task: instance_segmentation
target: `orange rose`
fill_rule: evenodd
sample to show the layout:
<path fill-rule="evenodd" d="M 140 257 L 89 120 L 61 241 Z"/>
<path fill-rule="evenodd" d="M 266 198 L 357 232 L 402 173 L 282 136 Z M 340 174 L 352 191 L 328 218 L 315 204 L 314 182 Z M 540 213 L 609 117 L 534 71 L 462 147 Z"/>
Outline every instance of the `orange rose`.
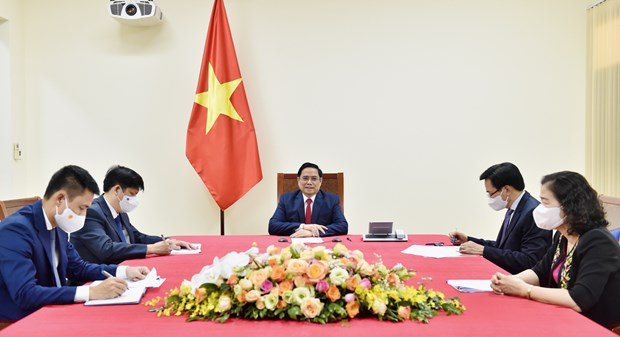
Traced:
<path fill-rule="evenodd" d="M 237 295 L 237 299 L 241 304 L 245 304 L 246 302 L 245 297 L 247 293 L 247 291 L 243 290 L 243 291 Z"/>
<path fill-rule="evenodd" d="M 354 275 L 346 280 L 346 288 L 351 291 L 355 291 L 355 289 L 359 284 L 361 281 L 361 277 L 357 274 Z"/>
<path fill-rule="evenodd" d="M 270 256 L 267 261 L 268 265 L 272 267 L 276 266 L 277 264 L 278 266 L 278 258 L 271 256 Z"/>
<path fill-rule="evenodd" d="M 199 303 L 203 300 L 204 300 L 206 292 L 206 289 L 202 288 L 197 288 L 195 291 L 195 296 L 198 303 Z"/>
<path fill-rule="evenodd" d="M 233 274 L 228 279 L 226 283 L 232 286 L 237 284 L 238 282 L 238 278 L 237 276 Z"/>
<path fill-rule="evenodd" d="M 380 274 L 377 270 L 374 270 L 372 275 L 371 278 L 372 280 L 376 282 L 381 279 L 381 275 Z"/>
<path fill-rule="evenodd" d="M 278 308 L 276 309 L 281 309 L 285 308 L 288 304 L 283 300 L 279 300 L 279 302 L 278 302 L 276 307 Z"/>
<path fill-rule="evenodd" d="M 290 280 L 285 280 L 281 282 L 280 282 L 278 287 L 279 289 L 279 294 L 281 295 L 286 291 L 292 291 L 294 283 Z"/>
<path fill-rule="evenodd" d="M 255 270 L 250 274 L 248 278 L 252 283 L 255 287 L 260 287 L 263 283 L 268 277 L 267 271 L 264 269 L 258 269 L 260 270 Z"/>
<path fill-rule="evenodd" d="M 268 247 L 267 248 L 267 253 L 271 256 L 280 254 L 281 250 L 281 248 L 280 247 L 276 247 L 272 245 Z"/>
<path fill-rule="evenodd" d="M 359 306 L 360 308 L 359 302 L 355 301 L 353 301 L 346 304 L 346 310 L 350 318 L 354 318 L 359 312 Z"/>
<path fill-rule="evenodd" d="M 398 316 L 404 320 L 406 320 L 410 319 L 411 308 L 408 306 L 399 306 L 398 311 Z"/>
<path fill-rule="evenodd" d="M 276 266 L 272 266 L 272 270 L 270 275 L 271 279 L 277 282 L 278 282 L 284 279 L 286 275 L 285 269 L 282 266 L 278 265 L 274 265 Z"/>
<path fill-rule="evenodd" d="M 308 268 L 306 272 L 307 275 L 310 283 L 314 284 L 321 280 L 322 279 L 324 279 L 327 273 L 327 268 L 323 263 L 319 262 L 313 262 Z"/>
<path fill-rule="evenodd" d="M 340 259 L 340 263 L 341 262 L 343 266 L 350 267 L 352 264 L 350 260 L 347 258 L 343 257 Z"/>
<path fill-rule="evenodd" d="M 394 286 L 399 283 L 400 283 L 400 280 L 397 274 L 393 273 L 389 273 L 387 276 L 387 281 L 390 286 Z"/>
<path fill-rule="evenodd" d="M 259 291 L 255 290 L 251 290 L 245 294 L 245 301 L 252 303 L 253 302 L 257 302 L 261 297 L 261 295 Z"/>
<path fill-rule="evenodd" d="M 332 301 L 330 302 L 334 302 L 339 299 L 340 299 L 341 295 L 339 290 L 335 285 L 331 285 L 328 289 L 326 293 L 326 296 Z"/>
<path fill-rule="evenodd" d="M 306 261 L 299 259 L 292 259 L 288 261 L 287 268 L 287 272 L 295 274 L 301 274 L 305 273 L 307 268 L 308 268 L 308 264 Z"/>

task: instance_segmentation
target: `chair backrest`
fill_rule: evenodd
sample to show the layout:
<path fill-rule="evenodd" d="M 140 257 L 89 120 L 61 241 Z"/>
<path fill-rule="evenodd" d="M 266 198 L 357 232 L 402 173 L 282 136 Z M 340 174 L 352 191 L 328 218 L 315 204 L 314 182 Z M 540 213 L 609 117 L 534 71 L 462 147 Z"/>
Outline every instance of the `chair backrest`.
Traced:
<path fill-rule="evenodd" d="M 599 199 L 604 208 L 606 215 L 605 214 L 606 219 L 609 223 L 608 228 L 612 230 L 620 229 L 620 198 L 607 196 L 603 195 L 599 195 Z"/>
<path fill-rule="evenodd" d="M 343 214 L 344 212 L 344 175 L 342 171 L 337 173 L 323 173 L 321 188 L 322 191 L 333 193 L 339 196 L 340 200 L 340 204 Z M 284 193 L 296 191 L 299 189 L 297 181 L 297 173 L 277 173 L 277 201 L 279 202 L 281 195 Z"/>
<path fill-rule="evenodd" d="M 31 204 L 41 199 L 40 197 L 37 196 L 33 197 L 27 198 L 8 200 L 0 200 L 0 221 L 12 214 L 16 212 L 23 207 Z"/>

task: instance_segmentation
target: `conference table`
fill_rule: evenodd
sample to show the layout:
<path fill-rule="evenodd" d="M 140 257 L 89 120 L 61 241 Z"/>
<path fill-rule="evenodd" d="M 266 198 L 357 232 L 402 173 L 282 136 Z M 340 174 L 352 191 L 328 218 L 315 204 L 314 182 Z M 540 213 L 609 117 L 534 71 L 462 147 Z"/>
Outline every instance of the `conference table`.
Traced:
<path fill-rule="evenodd" d="M 488 279 L 501 269 L 480 256 L 467 256 L 437 259 L 404 254 L 400 252 L 413 244 L 422 244 L 438 241 L 450 244 L 446 235 L 409 235 L 409 242 L 363 242 L 360 235 L 338 236 L 349 249 L 358 249 L 364 252 L 366 260 L 373 264 L 380 257 L 388 268 L 399 262 L 418 273 L 415 277 L 407 281 L 408 285 L 424 284 L 429 288 L 443 292 L 447 297 L 458 296 L 466 307 L 466 311 L 461 315 L 446 316 L 442 311 L 427 324 L 410 321 L 397 323 L 369 318 L 357 318 L 346 322 L 330 323 L 324 325 L 297 321 L 260 321 L 232 319 L 224 323 L 205 321 L 185 322 L 186 316 L 174 317 L 158 317 L 143 303 L 157 296 L 164 297 L 169 290 L 180 285 L 183 279 L 189 279 L 217 256 L 221 257 L 232 251 L 246 251 L 255 242 L 262 253 L 270 245 L 284 247 L 291 243 L 278 242 L 279 236 L 179 236 L 174 238 L 202 244 L 202 253 L 193 255 L 155 256 L 144 259 L 125 261 L 124 265 L 156 267 L 159 275 L 167 279 L 160 288 L 148 289 L 139 305 L 87 306 L 80 304 L 46 306 L 1 331 L 0 337 L 21 336 L 112 336 L 120 334 L 126 336 L 294 336 L 367 336 L 371 335 L 392 336 L 414 335 L 426 336 L 616 336 L 615 334 L 571 309 L 540 303 L 522 298 L 485 293 L 462 293 L 445 283 L 450 279 Z M 336 243 L 331 238 L 325 238 L 324 246 L 331 249 Z"/>

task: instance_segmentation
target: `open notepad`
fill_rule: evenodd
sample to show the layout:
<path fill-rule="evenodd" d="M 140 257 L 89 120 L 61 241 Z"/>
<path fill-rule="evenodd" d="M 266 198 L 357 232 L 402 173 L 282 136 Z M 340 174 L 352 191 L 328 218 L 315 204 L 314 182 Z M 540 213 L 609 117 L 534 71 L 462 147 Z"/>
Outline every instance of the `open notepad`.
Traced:
<path fill-rule="evenodd" d="M 459 251 L 459 246 L 437 246 L 417 245 L 413 245 L 402 251 L 402 253 L 421 256 L 435 258 L 458 257 L 463 256 Z"/>
<path fill-rule="evenodd" d="M 460 280 L 448 280 L 447 283 L 456 289 L 461 292 L 492 292 L 492 289 L 490 285 L 491 281 L 489 280 L 474 280 L 462 279 Z"/>
<path fill-rule="evenodd" d="M 192 243 L 191 245 L 196 249 L 179 249 L 173 250 L 171 251 L 171 255 L 189 255 L 200 254 L 201 252 L 201 244 L 199 243 Z"/>
<path fill-rule="evenodd" d="M 143 280 L 135 281 L 127 280 L 128 288 L 121 296 L 112 299 L 96 300 L 90 300 L 84 303 L 87 306 L 111 305 L 126 304 L 139 304 L 146 291 L 146 288 L 157 288 L 161 286 L 166 279 L 158 277 L 155 267 L 151 269 L 151 270 Z M 89 286 L 95 286 L 104 281 L 95 281 Z"/>
<path fill-rule="evenodd" d="M 146 287 L 129 287 L 121 296 L 114 298 L 110 299 L 98 300 L 90 300 L 84 303 L 87 306 L 111 305 L 124 304 L 139 304 L 146 290 Z M 94 281 L 92 285 L 97 285 Z M 101 282 L 100 280 L 95 282 Z"/>
<path fill-rule="evenodd" d="M 318 237 L 309 237 L 307 238 L 292 238 L 292 243 L 312 244 L 314 244 L 323 243 L 324 241 L 322 238 Z"/>

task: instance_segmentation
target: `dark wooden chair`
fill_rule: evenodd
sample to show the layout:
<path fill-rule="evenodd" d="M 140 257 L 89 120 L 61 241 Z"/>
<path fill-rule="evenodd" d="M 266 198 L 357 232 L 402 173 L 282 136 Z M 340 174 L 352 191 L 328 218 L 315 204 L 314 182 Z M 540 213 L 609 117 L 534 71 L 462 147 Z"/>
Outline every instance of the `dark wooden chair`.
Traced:
<path fill-rule="evenodd" d="M 342 171 L 337 173 L 323 173 L 321 188 L 322 191 L 333 193 L 339 196 L 340 200 L 340 204 L 343 214 L 344 212 L 344 175 Z M 280 197 L 283 193 L 296 191 L 299 189 L 297 179 L 297 173 L 277 173 L 277 200 L 279 203 Z"/>
<path fill-rule="evenodd" d="M 16 212 L 23 207 L 31 204 L 41 199 L 40 197 L 37 196 L 33 197 L 27 198 L 8 200 L 0 200 L 0 221 L 12 214 Z"/>

